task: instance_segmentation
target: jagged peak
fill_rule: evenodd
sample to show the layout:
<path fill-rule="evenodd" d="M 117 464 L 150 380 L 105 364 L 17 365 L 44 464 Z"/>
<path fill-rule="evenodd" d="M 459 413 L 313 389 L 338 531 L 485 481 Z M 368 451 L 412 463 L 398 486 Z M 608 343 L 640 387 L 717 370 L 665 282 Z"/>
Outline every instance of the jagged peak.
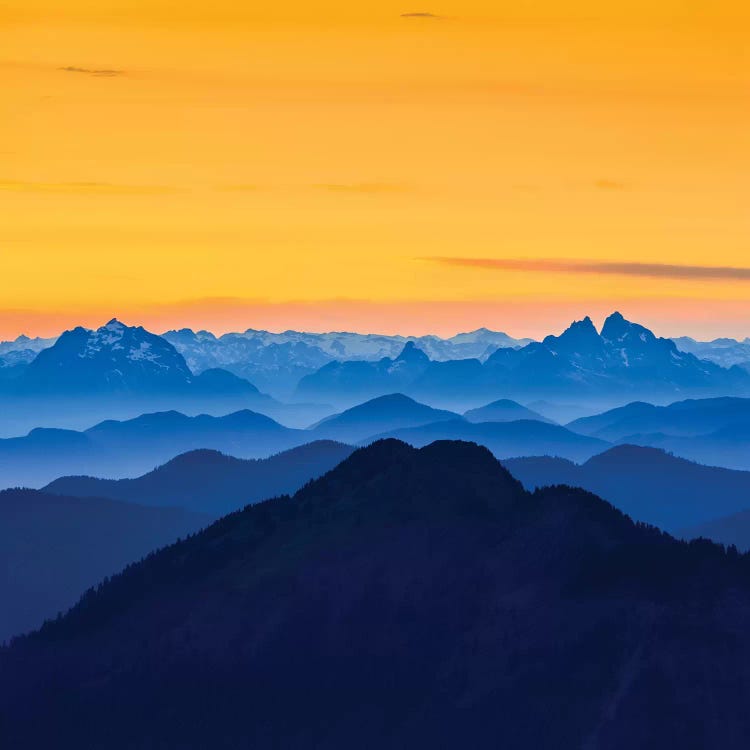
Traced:
<path fill-rule="evenodd" d="M 600 336 L 591 318 L 587 315 L 581 320 L 575 321 L 558 336 L 551 335 L 546 337 L 543 343 L 549 346 L 560 343 L 576 347 L 582 343 L 589 342 L 593 344 L 601 344 Z"/>
<path fill-rule="evenodd" d="M 627 335 L 631 333 L 635 334 L 647 340 L 651 340 L 655 338 L 654 334 L 650 330 L 639 324 L 627 320 L 621 313 L 616 311 L 606 318 L 601 334 L 603 338 L 609 341 L 617 341 L 621 340 Z"/>
<path fill-rule="evenodd" d="M 395 361 L 429 361 L 429 357 L 423 350 L 418 347 L 414 341 L 407 341 L 403 348 L 397 357 Z"/>
<path fill-rule="evenodd" d="M 127 328 L 127 326 L 115 317 L 106 323 L 102 328 L 105 329 L 111 330 L 115 329 L 120 330 Z"/>
<path fill-rule="evenodd" d="M 573 321 L 561 336 L 572 332 L 590 334 L 598 336 L 598 332 L 590 316 L 586 315 L 582 320 Z"/>

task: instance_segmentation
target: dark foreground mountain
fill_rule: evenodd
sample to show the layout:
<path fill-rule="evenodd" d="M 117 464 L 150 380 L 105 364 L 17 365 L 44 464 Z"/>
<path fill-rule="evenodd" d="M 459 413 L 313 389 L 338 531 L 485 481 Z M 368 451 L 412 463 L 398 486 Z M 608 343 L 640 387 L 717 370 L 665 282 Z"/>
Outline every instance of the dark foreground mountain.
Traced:
<path fill-rule="evenodd" d="M 411 428 L 397 429 L 372 437 L 370 441 L 387 437 L 402 440 L 416 447 L 424 446 L 437 440 L 462 440 L 476 443 L 486 447 L 498 458 L 506 458 L 535 455 L 551 455 L 578 461 L 584 460 L 606 449 L 610 445 L 604 441 L 574 433 L 561 426 L 533 420 L 521 420 L 509 422 L 488 422 L 474 423 L 461 419 L 449 421 L 442 421 Z"/>
<path fill-rule="evenodd" d="M 100 498 L 82 498 L 68 497 L 30 490 L 6 490 L 0 494 L 0 642 L 40 626 L 44 621 L 71 607 L 86 589 L 152 551 L 200 529 L 210 521 L 208 517 L 174 508 L 152 508 Z"/>
<path fill-rule="evenodd" d="M 117 480 L 96 478 L 88 476 L 68 476 L 57 479 L 44 488 L 46 492 L 83 497 L 106 497 L 153 506 L 176 506 L 203 513 L 216 518 L 262 499 L 294 492 L 307 482 L 324 474 L 350 455 L 354 448 L 337 442 L 323 440 L 310 443 L 275 455 L 265 459 L 238 459 L 213 450 L 200 449 L 183 454 L 139 478 Z"/>
<path fill-rule="evenodd" d="M 581 465 L 560 458 L 540 457 L 510 459 L 503 462 L 506 468 L 529 489 L 560 484 L 581 487 L 602 497 L 635 519 L 658 526 L 672 533 L 680 533 L 685 527 L 703 523 L 750 507 L 750 472 L 706 466 L 671 455 L 660 449 L 623 444 L 593 457 Z M 704 534 L 718 542 L 724 539 Z"/>
<path fill-rule="evenodd" d="M 485 449 L 462 443 L 437 443 L 418 451 L 393 440 L 364 448 L 298 494 L 256 505 L 225 518 L 194 537 L 159 552 L 89 593 L 68 615 L 0 653 L 0 726 L 7 748 L 141 749 L 316 748 L 320 749 L 445 747 L 498 748 L 744 748 L 750 728 L 750 563 L 709 543 L 686 544 L 633 522 L 605 502 L 580 490 L 559 488 L 528 494 Z"/>
<path fill-rule="evenodd" d="M 26 437 L 0 439 L 0 487 L 21 486 L 41 487 L 61 475 L 94 475 L 118 478 L 142 474 L 186 451 L 205 448 L 219 451 L 241 458 L 266 457 L 280 451 L 309 442 L 310 432 L 285 427 L 266 416 L 246 410 L 218 417 L 203 414 L 193 417 L 174 411 L 145 414 L 129 421 L 106 420 L 82 432 L 68 430 L 34 429 Z"/>

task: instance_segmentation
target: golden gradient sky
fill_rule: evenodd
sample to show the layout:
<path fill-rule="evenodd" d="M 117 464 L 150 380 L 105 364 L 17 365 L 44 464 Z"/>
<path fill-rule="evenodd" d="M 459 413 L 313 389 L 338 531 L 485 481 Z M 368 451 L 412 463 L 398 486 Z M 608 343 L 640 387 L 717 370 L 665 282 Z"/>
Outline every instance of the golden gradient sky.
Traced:
<path fill-rule="evenodd" d="M 48 334 L 75 323 L 97 325 L 113 315 L 157 329 L 185 324 L 219 331 L 257 327 L 450 333 L 483 325 L 521 335 L 541 335 L 589 312 L 598 317 L 616 307 L 665 334 L 750 335 L 750 163 L 750 11 L 747 3 L 670 0 L 651 2 L 446 0 L 427 4 L 385 0 L 262 3 L 233 0 L 1 0 L 0 10 L 0 338 L 25 332 Z M 436 17 L 403 17 L 419 11 Z"/>

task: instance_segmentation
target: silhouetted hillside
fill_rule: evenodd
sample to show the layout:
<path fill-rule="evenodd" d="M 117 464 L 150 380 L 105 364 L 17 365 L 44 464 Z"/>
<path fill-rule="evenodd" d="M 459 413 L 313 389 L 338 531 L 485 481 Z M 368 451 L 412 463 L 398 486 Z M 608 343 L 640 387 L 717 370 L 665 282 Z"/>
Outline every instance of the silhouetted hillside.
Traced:
<path fill-rule="evenodd" d="M 196 450 L 181 455 L 139 478 L 115 480 L 80 476 L 70 476 L 57 479 L 44 488 L 46 492 L 85 497 L 103 496 L 148 505 L 181 507 L 206 514 L 215 518 L 262 499 L 294 492 L 304 484 L 328 471 L 350 455 L 353 447 L 330 441 L 316 441 L 264 459 L 250 460 L 238 459 L 213 450 Z"/>
<path fill-rule="evenodd" d="M 86 589 L 152 551 L 201 528 L 209 522 L 209 517 L 174 508 L 152 508 L 100 498 L 75 498 L 28 490 L 7 490 L 0 493 L 0 642 L 40 626 L 44 621 L 71 607 Z"/>
<path fill-rule="evenodd" d="M 507 469 L 529 489 L 559 484 L 581 487 L 602 497 L 637 520 L 652 524 L 676 534 L 684 528 L 750 507 L 750 473 L 701 465 L 649 447 L 622 445 L 593 457 L 580 466 L 567 461 L 547 457 L 510 459 L 503 462 Z"/>
<path fill-rule="evenodd" d="M 709 543 L 686 544 L 633 522 L 603 501 L 580 490 L 557 488 L 528 495 L 486 450 L 466 443 L 437 443 L 418 451 L 396 441 L 384 441 L 354 453 L 336 469 L 294 495 L 256 505 L 227 517 L 191 539 L 161 551 L 85 596 L 70 614 L 0 653 L 0 722 L 6 743 L 15 750 L 48 747 L 139 749 L 317 748 L 322 749 L 435 747 L 506 748 L 742 748 L 750 731 L 750 640 L 750 563 Z"/>

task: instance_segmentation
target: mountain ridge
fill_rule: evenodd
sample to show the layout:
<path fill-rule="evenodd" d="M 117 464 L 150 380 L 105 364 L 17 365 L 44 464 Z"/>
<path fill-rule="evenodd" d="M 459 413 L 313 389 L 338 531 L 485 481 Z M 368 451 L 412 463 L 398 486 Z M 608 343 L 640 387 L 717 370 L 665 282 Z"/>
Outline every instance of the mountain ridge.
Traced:
<path fill-rule="evenodd" d="M 633 445 L 617 445 L 578 464 L 548 456 L 512 458 L 503 461 L 504 466 L 529 489 L 551 485 L 563 484 L 580 487 L 605 499 L 636 520 L 652 524 L 675 534 L 681 534 L 683 529 L 704 524 L 749 506 L 750 490 L 750 472 L 703 465 L 652 447 Z"/>
<path fill-rule="evenodd" d="M 297 397 L 329 399 L 339 403 L 362 397 L 373 397 L 397 390 L 417 399 L 436 401 L 448 406 L 482 398 L 497 397 L 519 399 L 569 397 L 623 398 L 624 394 L 643 394 L 661 398 L 682 393 L 701 393 L 709 395 L 721 392 L 750 393 L 750 373 L 736 366 L 726 368 L 679 350 L 672 340 L 657 337 L 647 328 L 628 321 L 618 312 L 609 315 L 599 333 L 589 317 L 574 322 L 558 336 L 552 335 L 518 348 L 499 347 L 485 359 L 456 359 L 446 362 L 434 362 L 425 356 L 415 357 L 416 345 L 410 341 L 409 364 L 396 367 L 396 359 L 385 358 L 377 362 L 341 361 L 330 363 L 300 380 L 296 391 Z"/>
<path fill-rule="evenodd" d="M 214 519 L 266 498 L 294 492 L 307 482 L 325 473 L 350 455 L 353 447 L 331 441 L 318 440 L 287 450 L 264 459 L 240 459 L 212 449 L 196 449 L 179 455 L 153 470 L 137 478 L 113 480 L 82 476 L 67 476 L 56 479 L 43 488 L 43 492 L 80 497 L 104 497 L 156 507 L 179 507 L 203 514 Z"/>
<path fill-rule="evenodd" d="M 125 749 L 204 747 L 304 748 L 314 742 L 321 749 L 433 746 L 496 748 L 499 736 L 508 748 L 601 746 L 614 750 L 648 746 L 741 747 L 750 727 L 747 711 L 750 643 L 742 636 L 750 622 L 750 562 L 707 542 L 686 544 L 632 520 L 589 492 L 561 487 L 529 494 L 486 450 L 466 443 L 440 442 L 419 450 L 389 439 L 355 452 L 338 467 L 290 497 L 278 498 L 230 515 L 190 539 L 164 549 L 88 593 L 69 614 L 0 652 L 0 723 L 16 750 L 57 743 Z"/>

